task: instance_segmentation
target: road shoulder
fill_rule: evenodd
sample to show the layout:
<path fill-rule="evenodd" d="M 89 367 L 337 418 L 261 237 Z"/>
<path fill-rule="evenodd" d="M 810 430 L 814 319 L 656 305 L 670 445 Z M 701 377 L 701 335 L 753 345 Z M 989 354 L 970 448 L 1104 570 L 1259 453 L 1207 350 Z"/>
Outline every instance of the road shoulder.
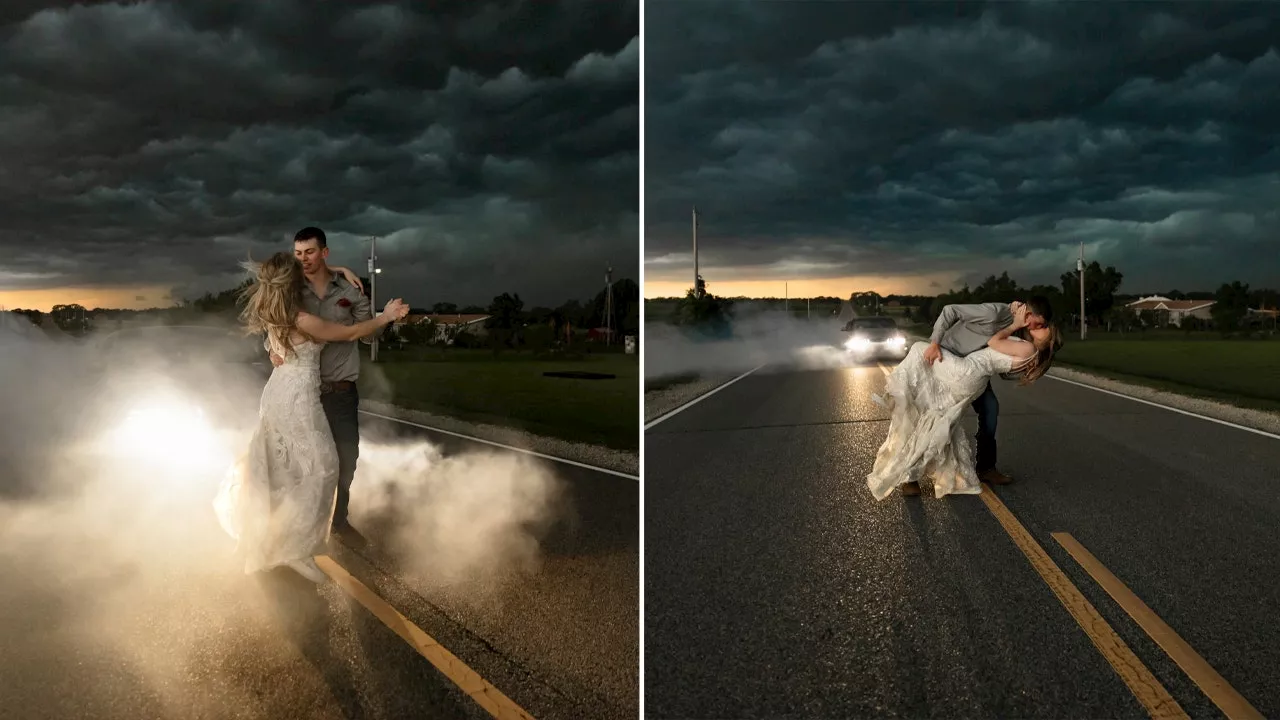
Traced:
<path fill-rule="evenodd" d="M 647 423 L 710 392 L 736 377 L 738 373 L 713 373 L 715 374 L 701 375 L 688 381 L 666 385 L 658 389 L 645 391 L 643 399 L 644 409 L 644 422 Z"/>
<path fill-rule="evenodd" d="M 632 475 L 639 475 L 639 458 L 637 454 L 600 446 L 541 436 L 515 429 L 493 425 L 463 421 L 451 417 L 398 407 L 390 403 L 361 399 L 361 410 L 380 414 L 406 421 L 475 438 Z"/>
<path fill-rule="evenodd" d="M 1271 433 L 1280 434 L 1280 414 L 1235 406 L 1228 403 L 1176 393 L 1116 380 L 1071 367 L 1055 366 L 1048 371 L 1049 376 L 1081 384 L 1195 414 Z"/>

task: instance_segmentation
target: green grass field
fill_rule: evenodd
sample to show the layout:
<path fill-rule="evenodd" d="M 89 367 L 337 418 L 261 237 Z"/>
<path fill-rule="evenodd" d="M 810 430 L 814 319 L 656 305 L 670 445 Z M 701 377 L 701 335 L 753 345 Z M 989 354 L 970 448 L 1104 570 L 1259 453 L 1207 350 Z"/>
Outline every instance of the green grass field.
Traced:
<path fill-rule="evenodd" d="M 616 353 L 584 355 L 578 358 L 541 359 L 528 352 L 505 352 L 496 356 L 490 350 L 424 349 L 382 352 L 377 364 L 369 365 L 367 354 L 363 360 L 360 386 L 362 397 L 464 420 L 522 429 L 535 434 L 601 445 L 625 451 L 639 452 L 639 356 Z M 592 372 L 617 375 L 615 379 L 588 380 L 545 377 L 544 371 Z"/>
<path fill-rule="evenodd" d="M 1104 375 L 1120 380 L 1135 381 L 1160 389 L 1216 399 L 1265 410 L 1280 410 L 1280 342 L 1271 340 L 1226 340 L 1210 333 L 1194 334 L 1189 338 L 1181 332 L 1130 334 L 1125 336 L 1098 334 L 1083 342 L 1068 336 L 1066 344 L 1057 357 L 1058 364 Z"/>

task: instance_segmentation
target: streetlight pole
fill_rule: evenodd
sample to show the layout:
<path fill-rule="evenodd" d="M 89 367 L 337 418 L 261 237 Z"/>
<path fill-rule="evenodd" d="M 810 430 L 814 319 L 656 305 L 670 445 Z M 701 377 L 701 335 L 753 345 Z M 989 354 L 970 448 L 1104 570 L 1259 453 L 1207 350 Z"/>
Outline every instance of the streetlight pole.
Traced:
<path fill-rule="evenodd" d="M 368 267 L 370 287 L 370 298 L 371 310 L 375 317 L 378 312 L 376 302 L 376 276 L 379 271 L 376 266 L 376 237 L 371 238 L 370 253 L 368 259 Z M 379 334 L 375 333 L 371 346 L 370 356 L 371 362 L 377 362 L 378 351 L 379 347 Z"/>
<path fill-rule="evenodd" d="M 612 339 L 615 331 L 614 324 L 613 292 L 612 289 L 612 268 L 610 265 L 606 271 L 606 285 L 604 311 L 606 323 L 606 344 L 612 346 Z"/>
<path fill-rule="evenodd" d="M 1087 322 L 1085 314 L 1085 286 L 1084 277 L 1085 267 L 1084 262 L 1083 241 L 1080 244 L 1080 254 L 1077 262 L 1077 266 L 1079 273 L 1080 293 L 1080 337 L 1082 341 L 1086 339 L 1086 326 Z"/>
<path fill-rule="evenodd" d="M 699 279 L 700 275 L 699 268 L 698 248 L 697 239 L 697 231 L 698 227 L 696 206 L 692 210 L 692 231 L 693 249 L 694 271 L 694 294 L 695 298 L 701 298 Z"/>

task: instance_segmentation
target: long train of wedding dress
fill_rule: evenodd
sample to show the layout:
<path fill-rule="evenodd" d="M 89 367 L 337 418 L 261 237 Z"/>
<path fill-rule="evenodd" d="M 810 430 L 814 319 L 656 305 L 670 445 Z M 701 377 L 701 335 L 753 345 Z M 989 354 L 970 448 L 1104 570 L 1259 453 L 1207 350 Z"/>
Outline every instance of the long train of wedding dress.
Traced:
<path fill-rule="evenodd" d="M 320 399 L 319 357 L 323 345 L 303 340 L 294 344 L 295 354 L 274 369 L 261 395 L 259 423 L 245 455 L 228 471 L 213 505 L 222 526 L 238 543 L 237 551 L 243 554 L 246 574 L 288 564 L 314 580 L 318 571 L 309 562 L 327 543 L 338 483 L 338 454 Z M 273 351 L 282 358 L 286 354 L 272 342 Z"/>
<path fill-rule="evenodd" d="M 951 494 L 979 494 L 982 487 L 974 469 L 973 448 L 961 422 L 962 411 L 981 395 L 992 377 L 1012 370 L 1014 358 L 988 347 L 961 358 L 943 349 L 943 359 L 932 366 L 926 365 L 923 355 L 928 343 L 918 342 L 888 378 L 887 399 L 875 398 L 892 411 L 888 434 L 877 454 L 873 470 L 867 477 L 868 486 L 876 500 L 882 500 L 904 483 L 931 477 L 936 498 Z"/>

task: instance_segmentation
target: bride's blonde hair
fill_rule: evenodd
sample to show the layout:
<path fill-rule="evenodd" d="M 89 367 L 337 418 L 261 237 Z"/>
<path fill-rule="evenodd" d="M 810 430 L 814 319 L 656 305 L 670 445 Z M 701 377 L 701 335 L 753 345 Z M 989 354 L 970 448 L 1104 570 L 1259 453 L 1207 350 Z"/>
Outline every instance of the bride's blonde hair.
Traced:
<path fill-rule="evenodd" d="M 1043 340 L 1036 340 L 1033 335 L 1030 339 L 1035 347 L 1035 353 L 1024 361 L 1019 370 L 1022 377 L 1019 386 L 1031 384 L 1043 376 L 1050 369 L 1054 355 L 1063 346 L 1063 340 L 1056 325 L 1051 324 L 1046 326 L 1048 333 Z"/>
<path fill-rule="evenodd" d="M 286 358 L 295 355 L 292 339 L 297 331 L 297 317 L 302 308 L 303 276 L 301 264 L 293 255 L 279 251 L 263 263 L 246 262 L 241 265 L 254 275 L 254 281 L 240 294 L 244 307 L 240 315 L 246 334 L 267 334 L 277 346 L 283 349 Z"/>

